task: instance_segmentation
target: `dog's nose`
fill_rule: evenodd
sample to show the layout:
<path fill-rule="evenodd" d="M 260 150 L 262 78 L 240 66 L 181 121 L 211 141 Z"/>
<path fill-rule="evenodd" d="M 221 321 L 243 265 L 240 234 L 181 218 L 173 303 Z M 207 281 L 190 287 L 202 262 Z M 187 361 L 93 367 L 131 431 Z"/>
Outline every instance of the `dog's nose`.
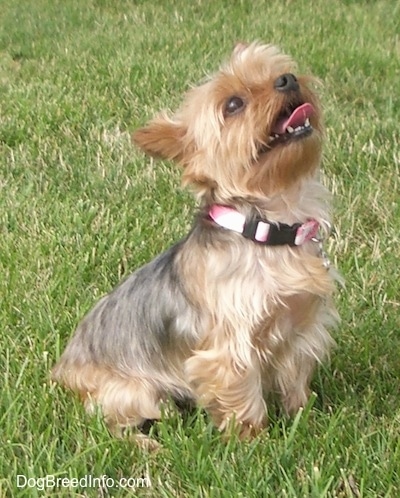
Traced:
<path fill-rule="evenodd" d="M 297 91 L 299 90 L 299 85 L 297 79 L 293 74 L 289 73 L 285 73 L 277 78 L 274 83 L 274 88 L 277 90 L 282 92 Z"/>

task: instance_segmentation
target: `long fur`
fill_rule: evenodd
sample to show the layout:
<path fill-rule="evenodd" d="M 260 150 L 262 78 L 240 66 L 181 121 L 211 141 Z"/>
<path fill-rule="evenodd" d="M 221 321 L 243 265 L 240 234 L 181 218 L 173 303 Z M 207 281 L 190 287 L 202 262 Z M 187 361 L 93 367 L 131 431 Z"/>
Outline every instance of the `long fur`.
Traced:
<path fill-rule="evenodd" d="M 281 74 L 296 70 L 293 61 L 273 46 L 256 43 L 236 47 L 230 60 L 209 80 L 188 92 L 181 108 L 172 116 L 163 113 L 134 134 L 134 141 L 147 153 L 177 161 L 183 168 L 183 182 L 191 187 L 200 201 L 200 212 L 192 229 L 186 238 L 131 275 L 93 308 L 81 323 L 53 371 L 54 379 L 80 394 L 89 411 L 99 404 L 110 426 L 139 426 L 148 419 L 160 418 L 160 403 L 169 397 L 179 400 L 190 399 L 207 409 L 218 428 L 225 429 L 234 418 L 242 435 L 253 434 L 265 425 L 267 413 L 266 402 L 269 394 L 279 394 L 286 412 L 294 413 L 307 402 L 310 382 L 315 365 L 325 359 L 333 342 L 327 329 L 338 320 L 332 300 L 335 272 L 324 267 L 317 243 L 311 241 L 299 247 L 270 247 L 255 243 L 238 234 L 215 225 L 207 216 L 207 208 L 215 202 L 231 206 L 248 217 L 258 214 L 272 222 L 301 223 L 313 217 L 326 232 L 330 224 L 329 196 L 317 177 L 321 154 L 322 125 L 318 99 L 311 88 L 312 78 L 298 77 L 300 91 L 293 96 L 277 92 L 273 83 Z M 260 152 L 267 143 L 274 122 L 283 108 L 299 98 L 312 104 L 316 111 L 310 120 L 315 132 L 309 137 Z M 245 102 L 245 109 L 236 116 L 225 116 L 224 106 L 231 95 L 239 95 Z"/>

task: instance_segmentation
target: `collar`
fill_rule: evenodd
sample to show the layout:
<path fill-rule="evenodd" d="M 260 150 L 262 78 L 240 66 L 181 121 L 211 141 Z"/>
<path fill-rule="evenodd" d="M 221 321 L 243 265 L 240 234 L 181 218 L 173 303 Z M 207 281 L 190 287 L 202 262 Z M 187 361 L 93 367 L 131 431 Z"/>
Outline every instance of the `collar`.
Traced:
<path fill-rule="evenodd" d="M 216 204 L 211 206 L 208 212 L 209 217 L 217 224 L 222 227 L 242 234 L 244 237 L 259 243 L 272 246 L 280 245 L 299 246 L 315 238 L 320 227 L 319 222 L 314 219 L 310 219 L 304 223 L 296 223 L 292 225 L 288 225 L 283 223 L 273 223 L 256 216 L 248 219 L 234 208 Z"/>

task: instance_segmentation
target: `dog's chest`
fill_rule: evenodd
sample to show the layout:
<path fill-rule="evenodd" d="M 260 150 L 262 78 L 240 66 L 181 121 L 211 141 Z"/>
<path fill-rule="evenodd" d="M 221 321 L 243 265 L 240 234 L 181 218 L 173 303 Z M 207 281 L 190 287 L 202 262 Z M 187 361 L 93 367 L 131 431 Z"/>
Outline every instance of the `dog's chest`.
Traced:
<path fill-rule="evenodd" d="M 268 248 L 254 245 L 240 251 L 233 249 L 224 253 L 209 253 L 205 269 L 206 281 L 206 296 L 211 307 L 220 307 L 220 313 L 224 315 L 224 308 L 232 315 L 246 316 L 250 322 L 257 322 L 268 318 L 275 314 L 277 309 L 294 309 L 290 313 L 294 318 L 299 314 L 296 310 L 306 305 L 308 301 L 307 296 L 320 293 L 318 289 L 320 278 L 325 279 L 326 275 L 322 262 L 316 255 L 313 247 L 307 250 L 299 250 L 285 247 L 281 248 Z"/>

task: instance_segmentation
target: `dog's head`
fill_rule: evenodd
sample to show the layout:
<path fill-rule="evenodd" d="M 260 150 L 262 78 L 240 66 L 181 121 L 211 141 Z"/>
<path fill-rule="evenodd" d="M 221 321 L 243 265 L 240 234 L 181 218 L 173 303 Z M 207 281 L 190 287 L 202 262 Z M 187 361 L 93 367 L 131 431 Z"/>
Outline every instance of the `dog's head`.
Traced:
<path fill-rule="evenodd" d="M 187 93 L 180 109 L 174 115 L 161 114 L 133 134 L 133 141 L 147 153 L 179 162 L 184 168 L 183 183 L 192 185 L 200 196 L 226 201 L 234 197 L 260 196 L 271 195 L 291 185 L 300 178 L 314 173 L 320 162 L 322 126 L 318 100 L 311 87 L 316 81 L 311 77 L 297 75 L 296 66 L 291 58 L 283 54 L 275 46 L 253 43 L 249 45 L 237 44 L 229 61 L 210 79 Z"/>

